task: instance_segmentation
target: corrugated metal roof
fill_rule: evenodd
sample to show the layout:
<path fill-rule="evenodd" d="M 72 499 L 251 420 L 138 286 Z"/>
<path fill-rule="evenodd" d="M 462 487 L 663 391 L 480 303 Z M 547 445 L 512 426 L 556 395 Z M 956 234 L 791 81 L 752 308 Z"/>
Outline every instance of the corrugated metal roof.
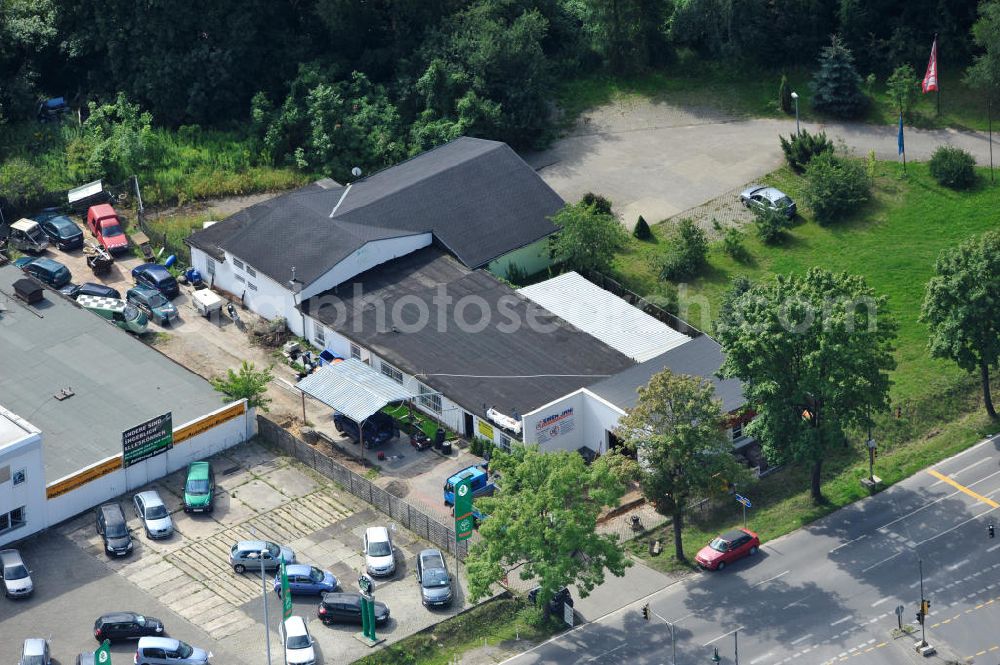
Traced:
<path fill-rule="evenodd" d="M 297 387 L 304 392 L 359 423 L 370 417 L 389 403 L 407 400 L 416 397 L 411 391 L 356 359 L 352 358 L 333 364 L 324 366 L 298 382 Z"/>
<path fill-rule="evenodd" d="M 688 336 L 681 333 L 575 272 L 569 272 L 539 283 L 518 290 L 521 294 L 587 333 L 638 362 L 649 360 L 690 340 Z"/>

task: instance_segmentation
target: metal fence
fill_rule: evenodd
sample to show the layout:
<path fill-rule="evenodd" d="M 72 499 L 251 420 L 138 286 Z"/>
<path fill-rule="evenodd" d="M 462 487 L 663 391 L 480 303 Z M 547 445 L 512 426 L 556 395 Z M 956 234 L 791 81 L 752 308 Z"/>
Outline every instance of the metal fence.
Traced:
<path fill-rule="evenodd" d="M 458 556 L 463 559 L 467 556 L 469 541 L 456 542 L 454 529 L 442 524 L 411 504 L 391 494 L 297 437 L 262 415 L 258 415 L 258 434 L 266 442 L 275 446 L 335 482 L 355 496 L 368 503 L 420 537 L 429 541 L 444 551 L 453 554 L 458 546 Z"/>

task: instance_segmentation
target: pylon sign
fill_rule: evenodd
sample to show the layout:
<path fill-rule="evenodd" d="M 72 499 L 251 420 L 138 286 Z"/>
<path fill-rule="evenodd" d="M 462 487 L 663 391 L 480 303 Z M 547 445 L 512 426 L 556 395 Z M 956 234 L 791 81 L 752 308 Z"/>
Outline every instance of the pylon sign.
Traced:
<path fill-rule="evenodd" d="M 474 525 L 472 493 L 469 479 L 464 479 L 455 484 L 455 521 L 456 541 L 468 540 L 472 536 L 474 529 Z"/>

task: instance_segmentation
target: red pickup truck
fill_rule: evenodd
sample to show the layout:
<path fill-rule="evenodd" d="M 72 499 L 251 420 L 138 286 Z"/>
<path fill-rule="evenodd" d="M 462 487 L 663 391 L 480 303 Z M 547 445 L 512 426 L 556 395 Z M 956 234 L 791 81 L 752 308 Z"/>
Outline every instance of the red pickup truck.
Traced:
<path fill-rule="evenodd" d="M 112 254 L 117 254 L 126 250 L 128 246 L 128 240 L 122 228 L 117 214 L 110 204 L 99 204 L 89 208 L 87 215 L 87 226 L 101 245 Z"/>

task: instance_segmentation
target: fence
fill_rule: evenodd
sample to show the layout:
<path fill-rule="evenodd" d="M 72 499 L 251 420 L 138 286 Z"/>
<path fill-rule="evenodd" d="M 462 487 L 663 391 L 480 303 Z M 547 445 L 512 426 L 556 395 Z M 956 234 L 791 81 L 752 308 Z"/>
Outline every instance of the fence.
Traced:
<path fill-rule="evenodd" d="M 469 540 L 456 543 L 454 529 L 447 527 L 411 504 L 389 493 L 303 441 L 262 415 L 258 415 L 258 433 L 260 437 L 338 484 L 352 494 L 373 506 L 404 527 L 449 553 L 455 554 L 457 544 L 459 558 L 467 557 Z"/>

